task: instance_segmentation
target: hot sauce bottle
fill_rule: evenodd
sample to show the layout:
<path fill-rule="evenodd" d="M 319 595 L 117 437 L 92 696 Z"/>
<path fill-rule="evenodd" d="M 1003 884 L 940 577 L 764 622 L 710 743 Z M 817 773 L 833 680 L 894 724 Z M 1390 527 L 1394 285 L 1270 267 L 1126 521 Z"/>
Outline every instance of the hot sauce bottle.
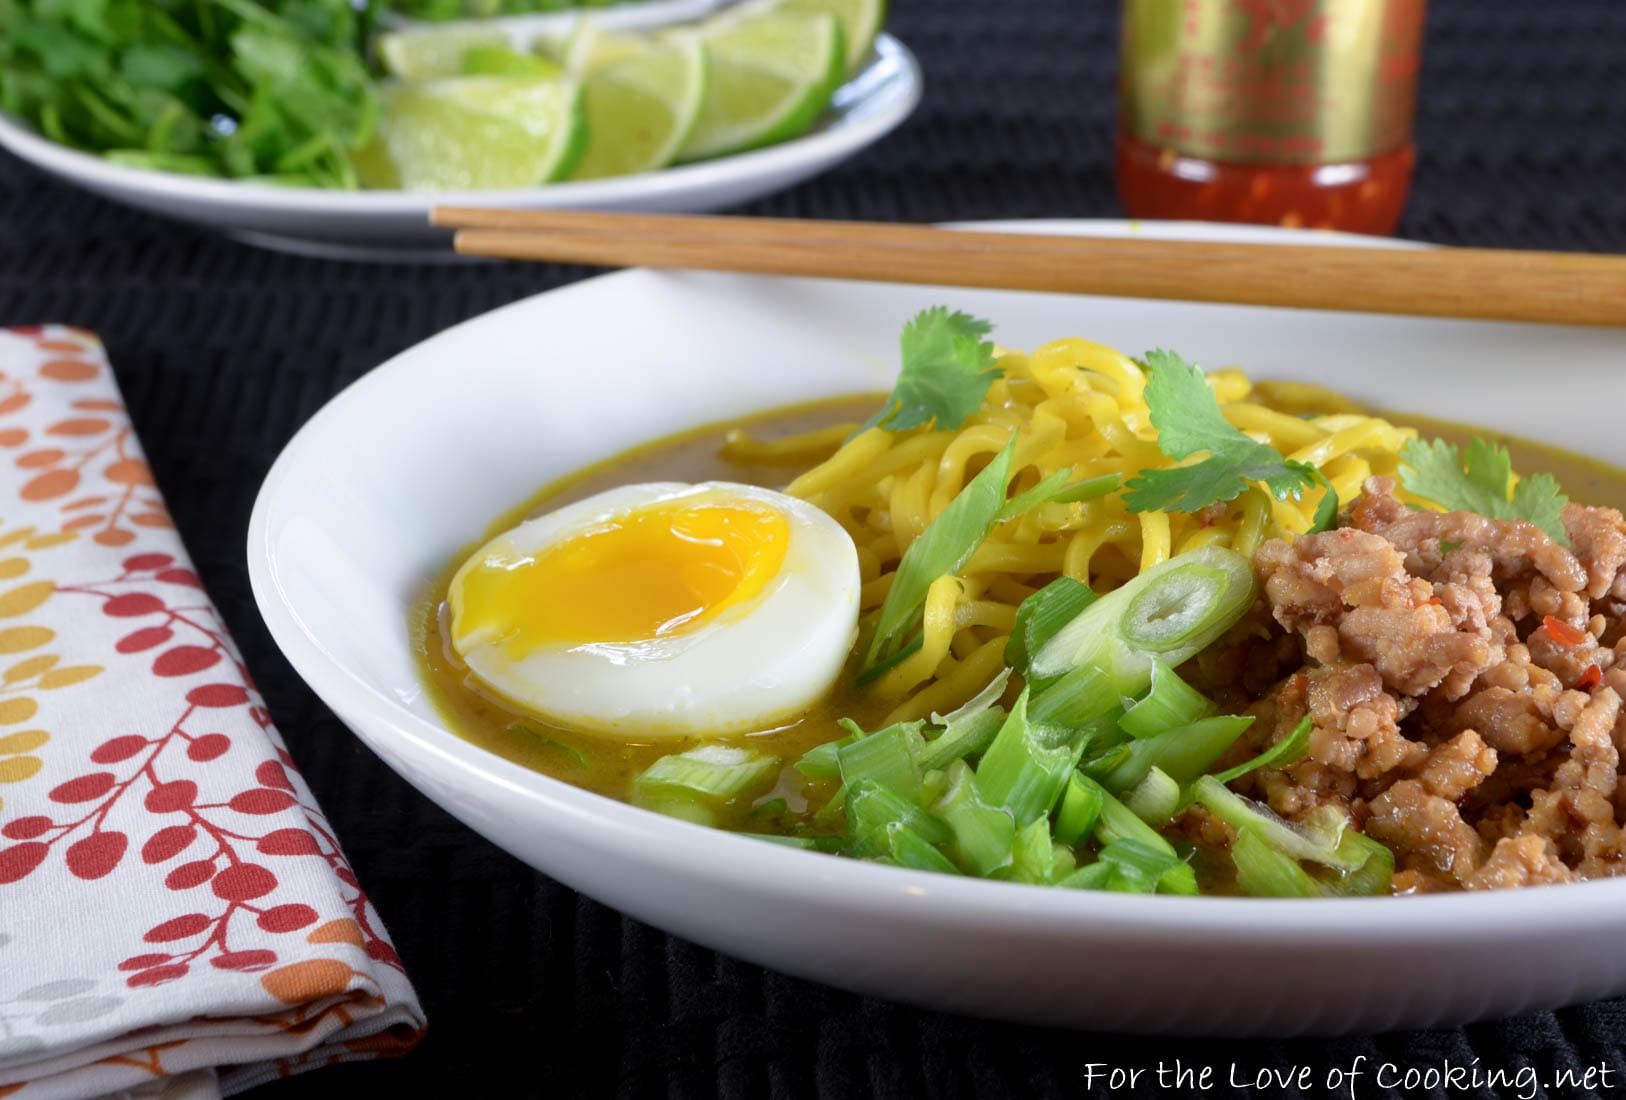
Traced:
<path fill-rule="evenodd" d="M 1412 126 L 1425 0 L 1124 0 L 1117 175 L 1121 203 L 1130 217 L 1249 222 L 1377 234 L 1392 234 L 1401 216 L 1414 168 Z"/>

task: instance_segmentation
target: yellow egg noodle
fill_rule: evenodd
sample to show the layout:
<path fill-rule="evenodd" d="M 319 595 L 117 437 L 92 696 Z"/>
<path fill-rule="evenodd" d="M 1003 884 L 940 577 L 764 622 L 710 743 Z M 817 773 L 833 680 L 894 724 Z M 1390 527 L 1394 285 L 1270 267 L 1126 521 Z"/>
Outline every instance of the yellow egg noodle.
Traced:
<path fill-rule="evenodd" d="M 1148 373 L 1128 356 L 1098 343 L 1075 338 L 1050 342 L 1031 354 L 1002 349 L 996 362 L 1000 372 L 977 415 L 950 431 L 831 430 L 764 443 L 733 434 L 725 451 L 728 457 L 779 463 L 823 461 L 792 481 L 785 491 L 819 506 L 846 528 L 859 549 L 865 615 L 880 608 L 904 550 L 1016 432 L 1012 495 L 1067 467 L 1072 481 L 1176 465 L 1160 452 L 1144 394 Z M 958 575 L 939 578 L 928 591 L 921 648 L 882 676 L 873 689 L 898 702 L 888 722 L 947 712 L 975 694 L 999 672 L 1018 604 L 1029 594 L 1061 573 L 1105 591 L 1177 553 L 1216 543 L 1250 555 L 1265 539 L 1308 531 L 1322 490 L 1312 489 L 1300 500 L 1279 500 L 1255 484 L 1235 500 L 1194 513 L 1127 511 L 1121 492 L 1084 502 L 1047 503 L 994 529 Z M 1207 375 L 1227 422 L 1286 456 L 1319 466 L 1343 501 L 1353 500 L 1369 475 L 1397 476 L 1400 448 L 1417 433 L 1369 415 L 1331 390 L 1299 383 L 1252 383 L 1241 369 L 1217 370 Z"/>

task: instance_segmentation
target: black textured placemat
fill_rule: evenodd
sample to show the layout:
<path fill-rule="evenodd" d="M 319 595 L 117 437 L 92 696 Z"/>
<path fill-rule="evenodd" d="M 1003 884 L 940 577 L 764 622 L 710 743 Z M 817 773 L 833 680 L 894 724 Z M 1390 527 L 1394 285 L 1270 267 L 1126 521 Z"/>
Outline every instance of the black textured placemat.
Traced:
<path fill-rule="evenodd" d="M 1229 1095 L 1225 1067 L 1315 1066 L 1315 1086 L 1253 1094 L 1327 1096 L 1325 1070 L 1368 1058 L 1359 1096 L 1491 1097 L 1489 1088 L 1372 1088 L 1374 1065 L 1499 1067 L 1511 1074 L 1609 1066 L 1614 1085 L 1626 1085 L 1626 1002 L 1612 1002 L 1458 1030 L 1327 1041 L 1150 1040 L 1022 1027 L 891 1006 L 764 971 L 673 939 L 578 896 L 509 858 L 437 810 L 376 761 L 303 686 L 270 643 L 250 598 L 243 555 L 247 517 L 261 477 L 290 434 L 335 391 L 384 359 L 462 318 L 584 275 L 578 270 L 532 266 L 425 267 L 324 262 L 275 255 L 122 209 L 63 188 L 0 154 L 0 324 L 62 320 L 103 334 L 175 518 L 262 687 L 275 717 L 393 933 L 431 1016 L 430 1038 L 401 1063 L 333 1067 L 255 1095 L 810 1097 L 1067 1097 L 1123 1095 L 1087 1078 L 1088 1063 L 1151 1067 L 1160 1059 L 1217 1067 L 1214 1095 Z M 922 220 L 1041 216 L 1115 216 L 1110 154 L 1117 12 L 1109 0 L 895 0 L 891 27 L 920 54 L 929 84 L 925 104 L 894 138 L 818 180 L 753 207 L 777 215 Z M 1419 116 L 1420 164 L 1404 233 L 1450 244 L 1626 251 L 1626 2 L 1614 0 L 1433 0 Z M 1139 1093 L 1199 1095 L 1141 1076 Z M 1513 1089 L 1503 1095 L 1584 1095 L 1583 1090 Z"/>

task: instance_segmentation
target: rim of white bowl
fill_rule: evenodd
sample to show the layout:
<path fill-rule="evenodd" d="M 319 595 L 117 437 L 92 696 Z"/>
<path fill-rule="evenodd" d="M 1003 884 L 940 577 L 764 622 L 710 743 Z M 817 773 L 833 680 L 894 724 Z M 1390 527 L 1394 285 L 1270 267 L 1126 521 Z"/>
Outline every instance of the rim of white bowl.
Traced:
<path fill-rule="evenodd" d="M 517 46 L 523 47 L 540 35 L 561 31 L 569 32 L 578 21 L 586 20 L 605 30 L 635 30 L 700 20 L 732 8 L 743 8 L 753 0 L 636 0 L 636 2 L 594 7 L 583 7 L 493 16 L 471 16 L 439 21 L 425 20 L 390 12 L 379 23 L 380 30 L 410 34 L 430 34 L 450 28 L 489 28 L 504 34 Z"/>
<path fill-rule="evenodd" d="M 1509 920 L 1539 919 L 1546 934 L 1594 921 L 1603 906 L 1615 913 L 1626 898 L 1626 879 L 1608 879 L 1556 886 L 1479 893 L 1459 892 L 1408 897 L 1294 899 L 1123 894 L 1072 890 L 909 870 L 777 845 L 671 818 L 564 782 L 510 762 L 405 709 L 395 698 L 344 672 L 303 627 L 277 582 L 267 516 L 311 444 L 341 412 L 416 369 L 426 347 L 459 338 L 461 330 L 499 313 L 533 307 L 536 298 L 601 292 L 605 282 L 644 274 L 637 269 L 598 276 L 507 304 L 444 330 L 384 362 L 335 395 L 294 434 L 267 474 L 251 513 L 247 549 L 252 593 L 275 642 L 301 677 L 333 711 L 370 714 L 397 737 L 405 738 L 450 766 L 523 795 L 549 811 L 592 821 L 602 837 L 637 846 L 647 855 L 691 865 L 696 872 L 751 883 L 754 890 L 805 896 L 810 880 L 841 886 L 855 907 L 906 914 L 911 920 L 956 925 L 989 921 L 1048 931 L 1121 927 L 1200 936 L 1220 943 L 1269 937 L 1287 943 L 1310 943 L 1348 935 L 1369 942 L 1467 939 L 1505 935 Z M 1268 227 L 1162 222 L 1152 232 L 1158 236 L 1196 235 L 1285 245 L 1318 243 L 1340 234 Z M 1119 236 L 1141 232 L 1140 223 L 1112 219 L 955 222 L 954 228 Z M 1372 247 L 1429 247 L 1419 242 L 1354 237 L 1351 242 Z M 1559 897 L 1570 904 L 1556 906 L 1544 899 Z"/>
<path fill-rule="evenodd" d="M 478 191 L 350 191 L 286 187 L 130 167 L 54 142 L 13 116 L 0 111 L 0 144 L 21 158 L 75 183 L 89 181 L 128 192 L 163 195 L 169 200 L 182 199 L 219 208 L 273 208 L 279 211 L 357 215 L 427 213 L 434 206 L 557 206 L 566 208 L 648 201 L 738 179 L 766 175 L 859 151 L 903 123 L 921 102 L 924 81 L 917 58 L 899 39 L 883 32 L 875 41 L 876 59 L 842 88 L 847 102 L 835 108 L 837 123 L 767 148 L 636 175 L 597 180 L 553 183 L 531 188 Z M 895 86 L 880 108 L 868 114 L 861 109 L 889 84 Z M 866 79 L 877 87 L 866 90 Z"/>

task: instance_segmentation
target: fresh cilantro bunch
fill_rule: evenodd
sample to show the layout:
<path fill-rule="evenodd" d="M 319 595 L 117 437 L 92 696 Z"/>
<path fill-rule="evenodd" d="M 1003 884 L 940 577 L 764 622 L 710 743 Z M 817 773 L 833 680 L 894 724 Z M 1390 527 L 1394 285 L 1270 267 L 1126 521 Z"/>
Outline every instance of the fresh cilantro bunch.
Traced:
<path fill-rule="evenodd" d="M 1153 425 L 1158 429 L 1158 448 L 1168 457 L 1180 462 L 1199 454 L 1208 456 L 1193 464 L 1169 468 L 1143 470 L 1126 484 L 1125 502 L 1130 512 L 1191 512 L 1238 497 L 1251 482 L 1263 483 L 1278 500 L 1301 499 L 1303 492 L 1319 483 L 1326 488 L 1311 530 L 1326 530 L 1336 521 L 1338 498 L 1315 465 L 1288 459 L 1270 445 L 1256 441 L 1226 421 L 1204 373 L 1171 351 L 1149 351 L 1145 360 L 1150 376 L 1144 395 Z"/>
<path fill-rule="evenodd" d="M 1570 545 L 1561 514 L 1567 500 L 1553 476 L 1541 473 L 1512 484 L 1511 457 L 1505 448 L 1476 437 L 1468 445 L 1465 453 L 1444 440 L 1409 441 L 1402 450 L 1401 486 L 1416 496 L 1435 503 L 1448 510 L 1467 511 L 1493 519 L 1523 520 L 1538 526 L 1561 545 Z"/>
<path fill-rule="evenodd" d="M 343 0 L 0 0 L 0 109 L 24 118 L 53 140 L 129 165 L 197 175 L 254 179 L 282 184 L 342 188 L 359 186 L 348 155 L 369 138 L 378 107 L 363 50 L 377 6 Z"/>

